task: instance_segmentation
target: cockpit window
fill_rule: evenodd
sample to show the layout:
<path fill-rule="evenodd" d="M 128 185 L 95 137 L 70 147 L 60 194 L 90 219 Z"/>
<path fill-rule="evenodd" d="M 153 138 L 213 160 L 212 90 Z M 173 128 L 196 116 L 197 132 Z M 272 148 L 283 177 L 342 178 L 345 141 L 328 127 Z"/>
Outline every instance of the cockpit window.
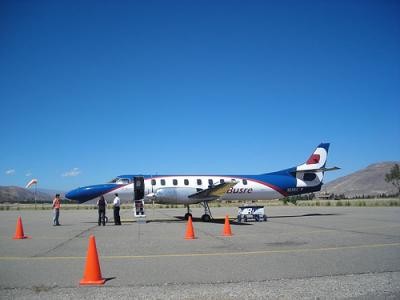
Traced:
<path fill-rule="evenodd" d="M 126 178 L 121 178 L 115 183 L 120 184 L 129 184 L 130 182 L 130 180 Z"/>
<path fill-rule="evenodd" d="M 117 177 L 110 181 L 110 183 L 123 184 L 128 184 L 130 183 L 130 179 L 128 178 L 121 178 Z"/>

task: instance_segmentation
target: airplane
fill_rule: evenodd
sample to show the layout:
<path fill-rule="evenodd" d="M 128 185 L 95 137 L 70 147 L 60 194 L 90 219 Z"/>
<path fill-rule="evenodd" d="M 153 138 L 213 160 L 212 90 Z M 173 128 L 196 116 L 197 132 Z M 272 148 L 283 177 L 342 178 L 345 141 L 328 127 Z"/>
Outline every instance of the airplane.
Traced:
<path fill-rule="evenodd" d="M 70 191 L 66 194 L 66 198 L 82 203 L 103 196 L 109 201 L 113 199 L 116 192 L 122 201 L 141 200 L 145 203 L 174 204 L 184 204 L 187 209 L 185 220 L 192 216 L 190 208 L 191 204 L 201 204 L 204 209 L 204 213 L 201 218 L 203 222 L 208 222 L 213 218 L 208 204 L 209 201 L 234 200 L 269 200 L 320 191 L 322 186 L 322 180 L 326 171 L 338 170 L 338 167 L 326 168 L 329 143 L 320 143 L 304 164 L 275 172 L 256 175 L 138 175 L 120 175 L 108 183 L 80 187 Z"/>

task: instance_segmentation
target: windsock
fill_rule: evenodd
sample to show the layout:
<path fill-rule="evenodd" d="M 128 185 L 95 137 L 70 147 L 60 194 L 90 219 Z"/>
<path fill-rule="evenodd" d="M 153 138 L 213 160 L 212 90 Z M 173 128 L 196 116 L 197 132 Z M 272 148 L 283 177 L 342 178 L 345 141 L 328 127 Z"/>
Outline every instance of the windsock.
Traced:
<path fill-rule="evenodd" d="M 29 181 L 25 188 L 30 188 L 32 185 L 37 184 L 38 180 L 36 179 L 31 179 L 33 180 Z"/>

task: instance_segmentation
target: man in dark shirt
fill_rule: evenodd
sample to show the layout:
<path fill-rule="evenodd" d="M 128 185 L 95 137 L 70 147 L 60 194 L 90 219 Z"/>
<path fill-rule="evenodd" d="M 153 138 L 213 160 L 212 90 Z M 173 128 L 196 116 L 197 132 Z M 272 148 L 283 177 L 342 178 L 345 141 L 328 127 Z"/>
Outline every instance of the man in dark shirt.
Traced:
<path fill-rule="evenodd" d="M 98 221 L 98 225 L 100 226 L 102 222 L 103 226 L 105 226 L 105 214 L 106 210 L 107 202 L 103 196 L 101 196 L 97 202 L 98 210 L 98 216 L 99 214 Z"/>

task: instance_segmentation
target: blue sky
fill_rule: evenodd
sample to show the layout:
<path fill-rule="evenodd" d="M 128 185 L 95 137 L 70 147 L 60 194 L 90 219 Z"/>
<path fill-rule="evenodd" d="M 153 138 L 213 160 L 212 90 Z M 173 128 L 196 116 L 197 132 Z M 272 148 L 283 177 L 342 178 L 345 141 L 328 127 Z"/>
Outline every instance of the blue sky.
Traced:
<path fill-rule="evenodd" d="M 0 185 L 24 185 L 32 178 L 39 179 L 39 187 L 66 190 L 79 186 L 104 182 L 119 174 L 224 174 L 254 174 L 277 170 L 302 163 L 320 142 L 331 142 L 328 164 L 341 166 L 342 170 L 327 175 L 328 181 L 380 161 L 400 160 L 400 2 L 396 1 L 0 1 L 0 136 Z"/>

